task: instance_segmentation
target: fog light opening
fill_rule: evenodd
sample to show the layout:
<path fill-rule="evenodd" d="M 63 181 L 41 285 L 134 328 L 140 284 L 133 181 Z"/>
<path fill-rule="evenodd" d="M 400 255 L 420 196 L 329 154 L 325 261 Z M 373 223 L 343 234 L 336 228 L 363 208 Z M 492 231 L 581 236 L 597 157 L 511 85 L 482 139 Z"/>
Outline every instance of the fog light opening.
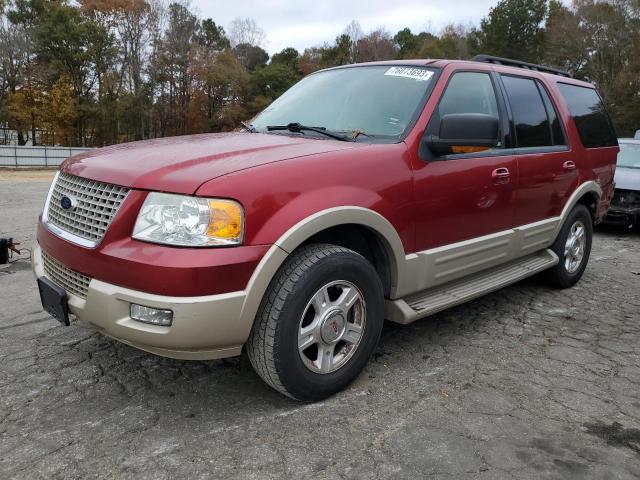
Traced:
<path fill-rule="evenodd" d="M 130 316 L 133 320 L 148 324 L 168 327 L 172 325 L 173 317 L 173 311 L 166 309 L 159 309 L 136 304 L 130 304 Z"/>

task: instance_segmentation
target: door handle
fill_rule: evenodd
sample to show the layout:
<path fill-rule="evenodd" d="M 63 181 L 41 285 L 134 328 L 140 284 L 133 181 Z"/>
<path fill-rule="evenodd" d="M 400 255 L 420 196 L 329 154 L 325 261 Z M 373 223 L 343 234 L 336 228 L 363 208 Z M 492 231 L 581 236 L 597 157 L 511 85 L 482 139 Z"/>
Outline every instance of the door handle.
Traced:
<path fill-rule="evenodd" d="M 566 171 L 571 171 L 576 169 L 576 164 L 572 161 L 568 160 L 570 161 L 565 161 L 563 164 L 563 169 Z"/>
<path fill-rule="evenodd" d="M 507 184 L 510 180 L 510 173 L 509 169 L 504 167 L 496 168 L 492 173 L 492 179 L 494 184 Z"/>

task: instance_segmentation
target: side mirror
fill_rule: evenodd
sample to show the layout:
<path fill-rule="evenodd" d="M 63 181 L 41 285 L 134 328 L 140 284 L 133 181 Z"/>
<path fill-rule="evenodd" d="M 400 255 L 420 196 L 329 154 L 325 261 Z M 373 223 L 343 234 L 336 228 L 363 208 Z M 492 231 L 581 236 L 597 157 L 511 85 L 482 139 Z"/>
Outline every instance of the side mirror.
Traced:
<path fill-rule="evenodd" d="M 483 114 L 450 114 L 442 117 L 438 136 L 432 135 L 424 136 L 423 141 L 429 150 L 438 156 L 459 153 L 471 153 L 491 149 L 499 144 L 499 121 L 497 117 Z"/>

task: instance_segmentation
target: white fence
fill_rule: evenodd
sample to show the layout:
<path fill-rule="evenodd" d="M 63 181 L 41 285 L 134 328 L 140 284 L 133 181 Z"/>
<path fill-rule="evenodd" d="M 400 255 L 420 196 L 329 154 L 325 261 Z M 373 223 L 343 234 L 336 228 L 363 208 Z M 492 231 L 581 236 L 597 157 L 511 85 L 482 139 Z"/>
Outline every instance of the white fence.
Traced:
<path fill-rule="evenodd" d="M 0 146 L 0 167 L 36 167 L 59 166 L 65 159 L 83 152 L 90 150 L 90 148 L 63 147 L 27 146 Z"/>

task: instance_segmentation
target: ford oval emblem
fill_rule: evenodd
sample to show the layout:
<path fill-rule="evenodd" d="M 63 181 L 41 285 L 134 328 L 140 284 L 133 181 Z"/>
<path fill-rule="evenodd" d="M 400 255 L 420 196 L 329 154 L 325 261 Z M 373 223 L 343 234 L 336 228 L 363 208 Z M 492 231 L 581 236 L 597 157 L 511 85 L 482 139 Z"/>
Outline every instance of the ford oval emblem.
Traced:
<path fill-rule="evenodd" d="M 77 200 L 73 197 L 71 197 L 66 195 L 61 198 L 60 203 L 62 209 L 67 210 L 72 210 L 76 208 L 77 204 Z"/>

